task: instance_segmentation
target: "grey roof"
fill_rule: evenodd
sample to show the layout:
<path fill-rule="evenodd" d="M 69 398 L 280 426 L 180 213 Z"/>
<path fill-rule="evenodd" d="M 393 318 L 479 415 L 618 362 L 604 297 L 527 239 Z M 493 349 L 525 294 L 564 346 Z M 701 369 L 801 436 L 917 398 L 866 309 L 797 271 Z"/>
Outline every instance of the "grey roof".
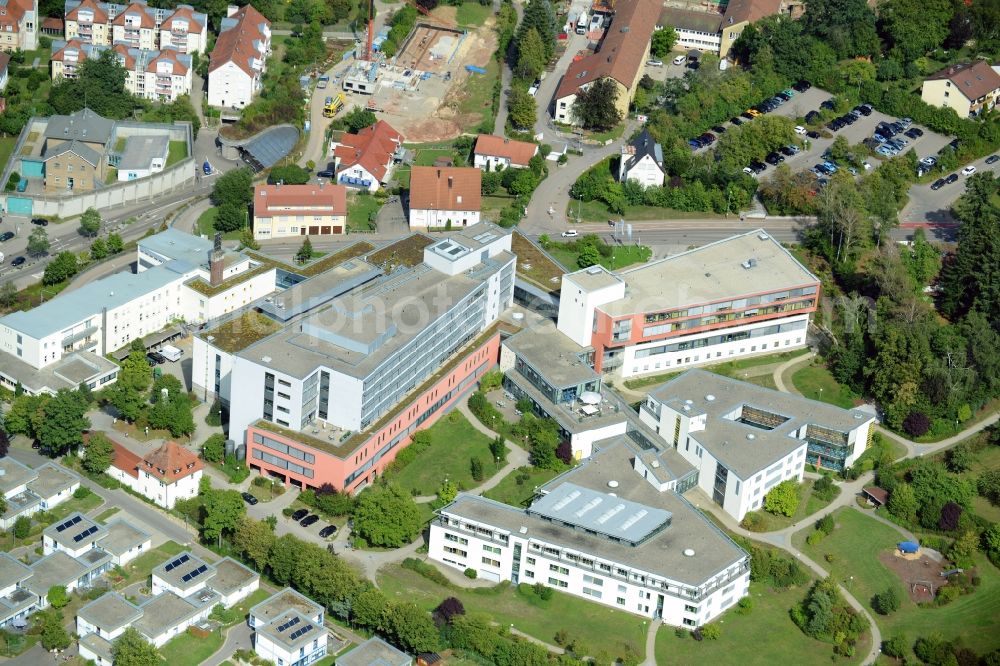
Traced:
<path fill-rule="evenodd" d="M 0 319 L 0 323 L 29 336 L 38 339 L 70 327 L 92 317 L 98 317 L 104 308 L 111 310 L 124 303 L 170 284 L 192 268 L 181 262 L 169 262 L 137 274 L 126 272 L 117 273 L 85 285 L 68 293 L 64 293 L 30 310 L 11 313 Z"/>
<path fill-rule="evenodd" d="M 95 633 L 89 633 L 79 639 L 80 644 L 88 648 L 94 654 L 98 655 L 109 663 L 113 663 L 113 646 L 111 642 Z"/>
<path fill-rule="evenodd" d="M 52 148 L 46 148 L 43 157 L 46 161 L 69 152 L 72 152 L 84 159 L 93 166 L 97 167 L 101 160 L 101 154 L 92 148 L 77 140 L 62 142 Z"/>
<path fill-rule="evenodd" d="M 609 393 L 602 393 L 604 400 L 598 407 L 598 413 L 589 415 L 582 412 L 583 404 L 576 402 L 555 403 L 515 368 L 506 372 L 506 377 L 538 404 L 549 417 L 557 421 L 562 428 L 573 434 L 577 434 L 617 424 L 627 420 L 628 414 L 616 401 L 609 399 Z"/>
<path fill-rule="evenodd" d="M 117 557 L 128 552 L 130 549 L 151 539 L 151 535 L 123 519 L 119 518 L 106 526 L 107 533 L 97 545 Z"/>
<path fill-rule="evenodd" d="M 212 589 L 223 595 L 227 595 L 240 589 L 255 580 L 259 580 L 259 574 L 229 557 L 227 557 L 215 563 L 216 574 L 211 580 Z"/>
<path fill-rule="evenodd" d="M 540 516 L 558 523 L 576 527 L 624 542 L 635 544 L 641 543 L 658 531 L 670 526 L 671 516 L 669 511 L 636 503 L 605 492 L 598 492 L 566 481 L 533 503 L 528 510 L 531 514 Z"/>
<path fill-rule="evenodd" d="M 44 597 L 51 587 L 58 585 L 66 586 L 80 578 L 91 569 L 88 565 L 60 550 L 53 552 L 30 565 L 33 574 L 23 586 L 39 597 Z"/>
<path fill-rule="evenodd" d="M 286 125 L 281 125 L 264 131 L 245 144 L 244 148 L 252 165 L 259 170 L 269 168 L 290 153 L 298 141 L 299 133 L 297 128 Z"/>
<path fill-rule="evenodd" d="M 0 621 L 4 622 L 16 615 L 27 611 L 37 604 L 38 598 L 31 592 L 23 588 L 19 587 L 13 590 L 9 595 L 0 599 Z"/>
<path fill-rule="evenodd" d="M 412 663 L 413 658 L 377 637 L 373 637 L 349 652 L 337 658 L 335 662 L 335 666 L 407 666 Z"/>
<path fill-rule="evenodd" d="M 715 374 L 699 369 L 692 369 L 649 392 L 650 398 L 675 410 L 690 416 L 706 414 L 705 430 L 693 431 L 690 436 L 739 477 L 745 479 L 806 444 L 806 440 L 798 437 L 802 428 L 813 425 L 846 434 L 875 418 L 862 410 L 846 410 L 836 406 Z M 770 431 L 735 420 L 744 406 L 787 418 Z"/>
<path fill-rule="evenodd" d="M 31 569 L 27 566 L 7 553 L 0 553 L 0 589 L 22 582 L 31 576 Z"/>
<path fill-rule="evenodd" d="M 542 490 L 551 492 L 567 481 L 600 492 L 610 492 L 608 481 L 616 481 L 618 485 L 613 492 L 620 498 L 671 512 L 671 525 L 636 547 L 559 524 L 533 515 L 527 511 L 477 496 L 462 494 L 451 504 L 441 509 L 441 513 L 463 517 L 499 528 L 511 534 L 547 543 L 692 586 L 704 585 L 721 571 L 748 558 L 747 554 L 680 496 L 672 491 L 659 492 L 633 469 L 631 460 L 637 454 L 633 447 L 621 441 L 594 452 L 590 459 L 546 485 Z M 685 549 L 695 550 L 695 557 L 684 556 Z"/>
<path fill-rule="evenodd" d="M 42 533 L 47 537 L 52 539 L 65 549 L 75 551 L 95 543 L 107 534 L 107 528 L 79 512 L 75 512 L 64 519 L 48 526 Z"/>
<path fill-rule="evenodd" d="M 620 276 L 599 265 L 595 265 L 563 276 L 563 281 L 569 280 L 584 291 L 589 292 L 619 285 L 625 282 Z"/>
<path fill-rule="evenodd" d="M 630 143 L 634 151 L 629 157 L 626 163 L 626 171 L 630 170 L 642 159 L 647 156 L 651 157 L 660 168 L 663 169 L 663 157 L 661 145 L 654 140 L 646 127 Z"/>
<path fill-rule="evenodd" d="M 111 633 L 124 626 L 130 625 L 143 616 L 143 611 L 137 606 L 116 592 L 109 592 L 84 606 L 76 613 L 78 617 L 97 627 L 103 632 Z"/>
<path fill-rule="evenodd" d="M 159 157 L 166 158 L 169 151 L 169 136 L 165 133 L 155 135 L 138 135 L 128 137 L 118 166 L 118 170 L 137 170 L 150 168 L 152 159 Z"/>
<path fill-rule="evenodd" d="M 209 255 L 213 248 L 213 240 L 182 232 L 171 227 L 162 232 L 139 240 L 138 245 L 141 250 L 145 250 L 170 259 L 182 260 L 195 266 L 207 265 Z"/>
<path fill-rule="evenodd" d="M 324 633 L 323 627 L 295 610 L 289 610 L 274 619 L 271 623 L 256 629 L 258 633 L 268 637 L 272 641 L 283 645 L 287 650 L 291 651 L 310 642 Z"/>
<path fill-rule="evenodd" d="M 820 281 L 764 230 L 758 229 L 618 273 L 627 283 L 625 298 L 604 305 L 599 308 L 612 316 L 673 309 L 810 285 L 818 286 Z M 576 281 L 577 272 L 570 275 Z"/>
<path fill-rule="evenodd" d="M 215 575 L 216 571 L 215 567 L 191 552 L 186 551 L 170 558 L 152 570 L 151 574 L 177 589 L 184 589 L 195 586 L 212 579 Z"/>
<path fill-rule="evenodd" d="M 34 481 L 29 482 L 28 488 L 41 498 L 48 499 L 80 482 L 80 477 L 67 469 L 51 462 L 47 462 L 35 469 L 38 476 Z"/>
<path fill-rule="evenodd" d="M 298 315 L 315 310 L 336 298 L 382 275 L 382 270 L 359 258 L 354 258 L 315 276 L 302 281 L 287 289 L 271 300 L 258 303 L 260 310 L 280 322 L 286 322 Z"/>
<path fill-rule="evenodd" d="M 437 254 L 450 260 L 454 260 L 479 250 L 502 236 L 511 235 L 511 230 L 502 228 L 490 222 L 484 222 L 473 226 L 462 228 L 455 232 L 451 232 L 448 236 L 426 247 L 423 252 Z"/>
<path fill-rule="evenodd" d="M 32 393 L 38 393 L 46 389 L 54 392 L 62 388 L 76 389 L 82 382 L 95 380 L 119 367 L 114 362 L 91 351 L 78 351 L 64 357 L 55 363 L 38 369 L 10 353 L 0 350 L 0 373 L 11 379 L 13 384 L 19 382 Z M 7 323 L 0 318 L 0 324 Z"/>
<path fill-rule="evenodd" d="M 504 345 L 556 388 L 575 386 L 596 380 L 600 377 L 587 363 L 584 358 L 588 352 L 593 352 L 592 347 L 582 347 L 558 330 L 552 320 L 546 319 L 532 327 L 521 331 L 504 341 Z"/>
<path fill-rule="evenodd" d="M 165 591 L 141 605 L 142 617 L 133 622 L 132 626 L 151 641 L 168 630 L 179 625 L 199 611 L 200 607 L 189 600 L 178 596 L 172 592 Z"/>
<path fill-rule="evenodd" d="M 290 610 L 295 610 L 308 617 L 313 617 L 323 612 L 323 607 L 310 599 L 290 588 L 285 588 L 250 609 L 249 613 L 257 623 L 269 623 L 275 618 Z"/>
<path fill-rule="evenodd" d="M 673 447 L 667 447 L 661 450 L 653 448 L 641 450 L 637 455 L 650 472 L 659 483 L 666 483 L 677 480 L 694 471 L 695 467 L 685 459 Z M 609 438 L 609 441 L 594 442 L 596 447 L 603 447 L 611 445 L 616 438 Z M 629 437 L 627 435 L 617 437 Z"/>
<path fill-rule="evenodd" d="M 0 459 L 0 493 L 5 495 L 14 489 L 36 479 L 38 475 L 36 471 L 17 461 L 9 456 L 5 456 Z"/>
<path fill-rule="evenodd" d="M 49 117 L 45 132 L 45 137 L 66 140 L 76 139 L 105 144 L 110 140 L 115 123 L 115 121 L 104 118 L 88 108 L 86 108 L 68 115 L 54 115 Z"/>

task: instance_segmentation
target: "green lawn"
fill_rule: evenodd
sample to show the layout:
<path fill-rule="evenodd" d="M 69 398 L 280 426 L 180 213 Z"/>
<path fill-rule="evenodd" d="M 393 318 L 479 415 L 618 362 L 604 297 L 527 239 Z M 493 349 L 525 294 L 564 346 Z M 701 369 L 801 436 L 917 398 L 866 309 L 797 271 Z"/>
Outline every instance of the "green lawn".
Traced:
<path fill-rule="evenodd" d="M 651 258 L 652 252 L 649 247 L 640 245 L 630 245 L 626 246 L 613 246 L 612 257 L 601 257 L 600 265 L 612 270 L 620 269 L 634 264 L 645 263 Z M 546 249 L 549 253 L 563 264 L 568 270 L 573 271 L 579 268 L 578 262 L 579 252 L 571 248 L 571 244 L 554 242 L 549 245 Z"/>
<path fill-rule="evenodd" d="M 682 638 L 676 637 L 673 627 L 665 625 L 658 630 L 655 646 L 657 664 L 714 664 L 767 665 L 793 663 L 800 666 L 831 664 L 832 646 L 808 637 L 790 619 L 788 610 L 805 596 L 806 587 L 776 591 L 760 583 L 751 583 L 750 592 L 754 607 L 748 615 L 737 615 L 734 610 L 726 611 L 718 621 L 722 631 L 720 639 L 698 642 L 689 636 Z M 867 648 L 858 648 L 857 654 L 867 654 Z M 833 663 L 852 663 L 845 660 Z"/>
<path fill-rule="evenodd" d="M 791 359 L 808 353 L 809 349 L 799 349 L 790 351 L 758 356 L 754 356 L 713 365 L 704 366 L 704 370 L 725 376 L 746 381 L 770 388 L 775 388 L 772 374 L 774 367 Z M 627 380 L 624 383 L 627 388 L 636 390 L 660 384 L 678 375 L 684 371 L 676 371 Z"/>
<path fill-rule="evenodd" d="M 758 513 L 763 519 L 759 527 L 755 531 L 762 532 L 773 531 L 783 529 L 791 525 L 796 524 L 826 507 L 839 495 L 839 487 L 837 494 L 829 501 L 822 500 L 811 491 L 816 480 L 808 478 L 800 485 L 800 501 L 797 511 L 790 517 L 771 514 L 762 510 Z"/>
<path fill-rule="evenodd" d="M 611 213 L 605 204 L 599 201 L 580 202 L 572 199 L 567 206 L 566 213 L 567 222 L 573 223 L 579 218 L 581 222 L 597 222 L 606 224 L 609 219 L 617 220 L 622 218 L 628 221 L 635 221 L 669 219 L 722 219 L 724 216 L 709 212 L 697 211 L 678 211 L 673 209 L 650 206 L 628 206 L 623 214 Z"/>
<path fill-rule="evenodd" d="M 145 581 L 150 575 L 152 569 L 161 564 L 169 557 L 183 551 L 187 548 L 173 541 L 168 541 L 141 555 L 125 566 L 127 575 L 124 581 L 119 582 L 115 587 L 121 589 L 136 582 Z"/>
<path fill-rule="evenodd" d="M 489 448 L 490 438 L 480 432 L 459 411 L 453 411 L 426 430 L 431 438 L 431 446 L 392 477 L 404 490 L 421 495 L 431 495 L 436 492 L 445 478 L 458 484 L 460 488 L 469 489 L 480 484 L 471 478 L 470 459 L 475 456 L 482 462 L 486 479 L 496 471 L 496 466 Z"/>
<path fill-rule="evenodd" d="M 466 2 L 457 8 L 456 21 L 460 26 L 464 26 L 477 27 L 483 25 L 486 20 L 492 13 L 492 5 L 483 5 L 477 2 Z"/>
<path fill-rule="evenodd" d="M 897 531 L 852 508 L 845 508 L 835 512 L 836 530 L 813 547 L 803 543 L 809 530 L 800 531 L 793 536 L 793 543 L 805 553 L 825 567 L 857 597 L 869 609 L 872 595 L 894 584 L 904 593 L 903 582 L 877 560 L 878 553 L 892 548 L 903 538 Z M 1000 647 L 1000 572 L 980 556 L 976 562 L 982 582 L 973 594 L 964 596 L 942 608 L 919 608 L 904 594 L 900 610 L 889 616 L 874 615 L 885 639 L 903 632 L 911 642 L 918 637 L 940 632 L 949 640 L 961 639 L 963 645 L 981 654 Z M 828 553 L 833 554 L 835 560 L 828 564 L 823 557 Z"/>
<path fill-rule="evenodd" d="M 414 162 L 415 166 L 433 166 L 437 159 L 443 157 L 454 159 L 454 151 L 450 149 L 421 149 L 417 151 Z"/>
<path fill-rule="evenodd" d="M 468 590 L 443 587 L 410 570 L 394 564 L 379 571 L 378 585 L 390 600 L 411 601 L 428 610 L 434 609 L 447 596 L 455 596 L 462 601 L 467 612 L 486 613 L 502 626 L 512 625 L 517 629 L 552 644 L 557 631 L 564 630 L 584 644 L 587 654 L 593 655 L 604 650 L 617 657 L 627 649 L 641 656 L 644 652 L 645 622 L 641 617 L 558 592 L 548 601 L 543 601 L 530 591 L 530 587 L 523 585 L 517 590 L 505 584 L 489 588 L 477 588 Z"/>
<path fill-rule="evenodd" d="M 168 149 L 167 167 L 168 167 L 188 157 L 187 150 L 187 145 L 186 141 L 170 141 Z"/>
<path fill-rule="evenodd" d="M 214 223 L 218 212 L 218 208 L 212 207 L 201 214 L 195 224 L 195 233 L 198 235 L 203 235 L 209 238 L 213 238 L 215 233 Z M 223 238 L 227 240 L 238 240 L 241 234 L 240 230 L 223 232 Z"/>
<path fill-rule="evenodd" d="M 52 519 L 51 522 L 55 523 L 76 512 L 87 514 L 91 511 L 104 504 L 104 499 L 95 493 L 92 493 L 83 499 L 72 498 L 55 507 L 48 512 Z"/>
<path fill-rule="evenodd" d="M 485 497 L 510 505 L 520 507 L 526 506 L 539 486 L 543 485 L 560 473 L 555 470 L 541 469 L 533 467 L 522 467 L 512 471 L 496 486 L 485 493 Z"/>
<path fill-rule="evenodd" d="M 377 212 L 380 208 L 383 200 L 370 195 L 353 194 L 348 201 L 348 206 L 347 223 L 349 228 L 353 230 L 368 230 L 372 228 L 373 222 L 370 222 L 370 217 L 372 213 Z"/>
<path fill-rule="evenodd" d="M 107 523 L 109 519 L 119 512 L 121 510 L 117 507 L 113 507 L 103 512 L 96 517 L 96 521 L 100 523 Z"/>
<path fill-rule="evenodd" d="M 10 157 L 16 145 L 17 139 L 19 137 L 0 137 L 0 165 L 5 165 Z"/>
<path fill-rule="evenodd" d="M 195 636 L 190 630 L 168 641 L 160 650 L 161 658 L 168 664 L 184 664 L 195 665 L 200 664 L 220 649 L 224 643 L 224 637 L 219 629 L 210 632 L 207 637 Z"/>
<path fill-rule="evenodd" d="M 500 73 L 497 59 L 491 58 L 485 68 L 487 72 L 485 75 L 477 74 L 470 74 L 463 89 L 466 94 L 460 102 L 458 112 L 462 114 L 478 114 L 484 118 L 492 116 L 492 100 L 494 84 Z"/>
<path fill-rule="evenodd" d="M 833 377 L 824 365 L 809 364 L 793 373 L 792 382 L 796 390 L 806 397 L 835 405 L 847 409 L 854 407 L 858 396 L 846 386 L 841 386 Z"/>

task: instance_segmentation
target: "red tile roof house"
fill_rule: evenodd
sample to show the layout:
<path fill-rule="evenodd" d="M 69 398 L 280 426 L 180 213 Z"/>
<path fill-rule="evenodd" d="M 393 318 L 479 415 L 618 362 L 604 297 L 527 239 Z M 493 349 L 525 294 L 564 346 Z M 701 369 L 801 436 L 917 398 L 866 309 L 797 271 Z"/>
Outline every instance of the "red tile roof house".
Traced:
<path fill-rule="evenodd" d="M 513 140 L 498 136 L 480 134 L 477 139 L 474 154 L 474 166 L 487 171 L 495 171 L 508 168 L 526 168 L 531 158 L 538 153 L 538 146 L 532 143 Z"/>
<path fill-rule="evenodd" d="M 411 171 L 409 203 L 409 224 L 411 229 L 444 228 L 450 225 L 456 227 L 472 226 L 480 221 L 482 172 L 474 167 L 436 167 L 414 166 Z"/>
<path fill-rule="evenodd" d="M 403 136 L 385 121 L 380 120 L 374 125 L 363 129 L 356 134 L 344 134 L 339 143 L 332 144 L 337 182 L 348 187 L 364 188 L 373 193 L 390 180 L 396 157 L 404 140 Z"/>
<path fill-rule="evenodd" d="M 178 500 L 193 498 L 198 494 L 200 480 L 203 474 L 204 464 L 194 453 L 172 441 L 168 441 L 144 456 L 140 456 L 130 450 L 123 445 L 113 441 L 114 455 L 112 464 L 107 471 L 108 475 L 164 508 L 172 509 Z"/>
<path fill-rule="evenodd" d="M 271 54 L 271 35 L 270 22 L 249 4 L 228 14 L 221 22 L 221 31 L 211 54 L 208 72 L 208 102 L 212 107 L 244 108 L 261 89 L 266 59 Z M 230 10 L 236 9 L 230 5 Z"/>
<path fill-rule="evenodd" d="M 293 185 L 256 185 L 255 190 L 253 216 L 253 232 L 255 238 L 264 240 L 294 236 L 339 235 L 346 232 L 347 219 L 346 188 L 340 185 L 309 184 Z"/>

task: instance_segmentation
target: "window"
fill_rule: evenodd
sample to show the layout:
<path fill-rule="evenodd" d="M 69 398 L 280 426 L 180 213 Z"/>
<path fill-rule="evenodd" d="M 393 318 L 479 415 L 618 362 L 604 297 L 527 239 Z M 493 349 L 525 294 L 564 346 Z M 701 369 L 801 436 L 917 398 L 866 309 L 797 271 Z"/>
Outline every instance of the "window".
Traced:
<path fill-rule="evenodd" d="M 550 585 L 562 588 L 568 588 L 568 583 L 555 578 L 550 577 L 548 580 L 549 585 Z"/>
<path fill-rule="evenodd" d="M 483 545 L 483 550 L 497 555 L 501 554 L 501 548 L 487 545 Z"/>
<path fill-rule="evenodd" d="M 528 565 L 534 565 L 536 562 L 535 558 L 531 557 L 526 557 L 526 561 Z"/>
<path fill-rule="evenodd" d="M 584 583 L 590 584 L 598 586 L 603 586 L 603 580 L 599 578 L 584 574 L 583 579 Z"/>
<path fill-rule="evenodd" d="M 694 606 L 689 605 L 685 605 L 685 611 L 691 613 L 696 613 L 698 612 L 698 608 Z"/>
<path fill-rule="evenodd" d="M 559 566 L 554 564 L 549 564 L 549 570 L 553 572 L 559 573 L 563 575 L 568 575 L 569 572 L 567 568 Z"/>
<path fill-rule="evenodd" d="M 458 543 L 462 545 L 467 545 L 469 540 L 450 533 L 445 533 L 445 538 L 446 540 Z"/>
<path fill-rule="evenodd" d="M 534 572 L 530 570 L 525 570 L 525 577 L 530 579 L 534 579 Z"/>
<path fill-rule="evenodd" d="M 626 602 L 625 598 L 623 597 L 618 597 L 617 596 L 616 603 L 621 606 L 625 606 Z"/>
<path fill-rule="evenodd" d="M 602 595 L 601 591 L 595 589 L 584 587 L 583 590 L 583 595 L 592 597 L 596 599 L 601 599 Z"/>
<path fill-rule="evenodd" d="M 496 560 L 486 557 L 482 557 L 482 563 L 489 566 L 496 568 L 500 568 L 500 561 Z"/>

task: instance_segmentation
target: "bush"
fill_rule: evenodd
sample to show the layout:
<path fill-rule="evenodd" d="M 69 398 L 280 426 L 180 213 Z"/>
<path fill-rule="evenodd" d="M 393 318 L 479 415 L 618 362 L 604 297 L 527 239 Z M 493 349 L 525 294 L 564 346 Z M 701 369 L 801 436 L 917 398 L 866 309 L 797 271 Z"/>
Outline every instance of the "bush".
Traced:
<path fill-rule="evenodd" d="M 815 545 L 821 541 L 827 535 L 824 532 L 817 530 L 808 534 L 806 539 L 806 543 L 811 546 Z"/>
<path fill-rule="evenodd" d="M 753 608 L 753 602 L 752 597 L 747 596 L 740 599 L 737 605 L 736 613 L 740 615 L 748 615 Z"/>
<path fill-rule="evenodd" d="M 876 594 L 872 599 L 872 608 L 882 615 L 888 615 L 899 609 L 901 602 L 899 593 L 895 586 L 891 586 L 881 592 Z"/>
<path fill-rule="evenodd" d="M 907 651 L 908 643 L 905 635 L 897 635 L 889 639 L 882 642 L 882 652 L 888 656 L 899 659 L 903 658 Z"/>
<path fill-rule="evenodd" d="M 913 437 L 920 437 L 927 433 L 931 427 L 931 421 L 928 416 L 920 412 L 912 412 L 903 420 L 903 427 L 906 432 Z"/>
<path fill-rule="evenodd" d="M 452 587 L 451 582 L 435 567 L 421 560 L 414 558 L 405 558 L 401 564 L 403 568 L 409 569 L 430 580 L 444 587 Z"/>
<path fill-rule="evenodd" d="M 485 477 L 484 469 L 482 461 L 477 457 L 472 457 L 470 460 L 470 473 L 474 481 L 479 482 L 483 481 Z"/>
<path fill-rule="evenodd" d="M 88 487 L 81 485 L 74 492 L 74 498 L 79 499 L 84 499 L 94 494 Z"/>
<path fill-rule="evenodd" d="M 815 525 L 816 530 L 821 531 L 824 535 L 828 535 L 832 533 L 835 527 L 835 523 L 831 514 L 827 514 L 817 521 Z"/>
<path fill-rule="evenodd" d="M 716 640 L 721 637 L 722 632 L 719 623 L 711 623 L 701 627 L 701 634 L 704 639 L 711 640 Z"/>
<path fill-rule="evenodd" d="M 837 487 L 834 483 L 831 477 L 824 475 L 814 483 L 812 492 L 821 499 L 828 501 L 833 500 L 837 493 Z"/>
<path fill-rule="evenodd" d="M 546 601 L 551 599 L 554 594 L 553 589 L 548 587 L 541 583 L 535 583 L 533 586 L 533 590 L 536 595 L 541 599 Z"/>
<path fill-rule="evenodd" d="M 29 536 L 31 529 L 31 520 L 28 516 L 22 515 L 15 520 L 13 530 L 15 538 L 20 539 L 24 539 Z"/>
<path fill-rule="evenodd" d="M 745 529 L 752 532 L 761 531 L 763 528 L 764 518 L 759 512 L 753 511 L 749 511 L 744 516 L 740 524 Z"/>
<path fill-rule="evenodd" d="M 476 579 L 478 574 L 476 570 L 470 567 L 465 569 L 464 574 L 467 578 L 472 579 Z"/>

